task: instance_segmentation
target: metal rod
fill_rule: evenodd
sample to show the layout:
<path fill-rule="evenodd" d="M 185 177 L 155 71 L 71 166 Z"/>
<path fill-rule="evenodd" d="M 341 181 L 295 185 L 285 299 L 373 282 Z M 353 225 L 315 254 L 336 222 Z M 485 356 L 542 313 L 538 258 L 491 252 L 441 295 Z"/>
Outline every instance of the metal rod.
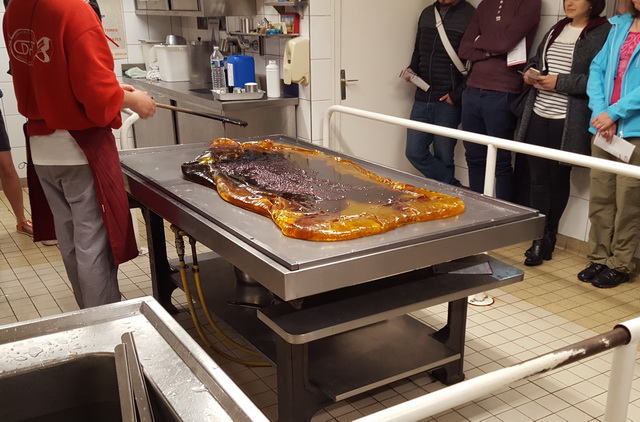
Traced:
<path fill-rule="evenodd" d="M 497 161 L 497 148 L 492 144 L 487 145 L 486 162 L 485 172 L 484 191 L 483 193 L 488 196 L 493 197 L 494 195 L 495 171 L 488 171 L 488 169 L 495 169 Z"/>
<path fill-rule="evenodd" d="M 249 124 L 246 121 L 208 113 L 200 112 L 184 108 L 160 103 L 156 103 L 156 107 L 184 113 L 215 120 L 239 126 L 245 127 Z"/>
<path fill-rule="evenodd" d="M 333 149 L 329 129 L 331 116 L 336 112 L 343 113 L 397 125 L 412 129 L 443 136 L 472 142 L 484 145 L 492 145 L 497 148 L 581 166 L 623 175 L 640 179 L 640 167 L 637 166 L 560 150 L 474 133 L 457 129 L 453 129 L 373 112 L 337 105 L 333 105 L 326 110 L 323 125 L 323 146 Z M 486 173 L 495 174 L 495 168 L 487 168 Z"/>
<path fill-rule="evenodd" d="M 485 374 L 411 400 L 359 419 L 353 422 L 407 422 L 419 420 L 450 409 L 485 396 L 514 382 L 531 376 L 549 371 L 597 354 L 629 343 L 632 337 L 630 331 L 622 326 L 618 326 L 605 334 L 595 336 L 577 343 L 515 365 Z M 617 422 L 621 419 L 613 419 L 609 422 Z M 633 377 L 633 370 L 627 370 Z M 631 379 L 627 382 L 630 387 Z"/>

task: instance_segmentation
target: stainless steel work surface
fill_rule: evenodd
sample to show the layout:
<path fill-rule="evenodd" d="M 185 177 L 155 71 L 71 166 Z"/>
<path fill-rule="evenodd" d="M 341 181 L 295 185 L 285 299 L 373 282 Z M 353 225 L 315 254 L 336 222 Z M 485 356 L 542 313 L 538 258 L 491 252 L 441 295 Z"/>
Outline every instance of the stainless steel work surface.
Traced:
<path fill-rule="evenodd" d="M 194 158 L 208 147 L 208 143 L 140 149 L 121 152 L 121 159 L 130 193 L 160 216 L 178 225 L 198 239 L 286 300 L 402 273 L 489 250 L 533 239 L 541 235 L 544 218 L 537 211 L 341 154 L 288 137 L 272 135 L 274 141 L 310 148 L 345 157 L 381 176 L 462 198 L 467 210 L 457 217 L 407 225 L 385 233 L 347 241 L 329 242 L 316 242 L 285 237 L 270 219 L 225 202 L 214 190 L 183 179 L 180 164 Z"/>

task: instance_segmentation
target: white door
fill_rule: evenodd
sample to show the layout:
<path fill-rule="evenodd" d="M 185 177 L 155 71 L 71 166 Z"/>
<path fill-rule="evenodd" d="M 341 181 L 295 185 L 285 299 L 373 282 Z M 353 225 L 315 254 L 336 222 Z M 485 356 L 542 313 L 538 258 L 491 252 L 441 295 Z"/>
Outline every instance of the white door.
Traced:
<path fill-rule="evenodd" d="M 336 80 L 340 79 L 340 70 L 344 69 L 346 79 L 358 81 L 346 83 L 346 98 L 338 102 L 342 105 L 404 118 L 408 118 L 411 110 L 415 88 L 398 77 L 400 71 L 409 65 L 414 45 L 418 19 L 422 10 L 434 0 L 404 0 L 393 2 L 386 0 L 337 0 L 336 9 L 339 29 Z M 404 156 L 406 129 L 392 125 L 341 114 L 333 118 L 336 123 L 333 130 L 333 146 L 347 153 L 396 168 L 417 174 Z M 342 98 L 339 91 L 336 99 Z"/>

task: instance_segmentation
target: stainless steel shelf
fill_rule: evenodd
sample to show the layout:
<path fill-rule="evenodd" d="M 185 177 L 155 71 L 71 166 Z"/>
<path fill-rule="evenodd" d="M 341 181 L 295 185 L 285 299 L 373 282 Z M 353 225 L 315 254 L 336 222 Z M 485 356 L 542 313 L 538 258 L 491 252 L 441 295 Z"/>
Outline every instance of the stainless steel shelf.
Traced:
<path fill-rule="evenodd" d="M 272 1 L 264 2 L 265 6 L 272 6 L 280 13 L 286 12 L 288 9 L 292 10 L 300 16 L 302 19 L 304 15 L 304 10 L 309 4 L 309 0 L 301 0 L 299 1 L 281 1 L 283 2 Z"/>
<path fill-rule="evenodd" d="M 242 40 L 246 37 L 254 38 L 254 43 L 256 42 L 255 38 L 257 38 L 258 45 L 257 50 L 260 56 L 265 56 L 265 51 L 264 40 L 267 38 L 294 38 L 299 36 L 300 34 L 296 33 L 286 34 L 263 34 L 255 32 L 246 33 L 240 32 L 229 32 L 229 35 L 238 37 L 242 44 Z M 253 47 L 246 47 L 245 45 L 244 49 L 247 50 L 251 49 Z M 253 51 L 256 52 L 255 48 Z"/>

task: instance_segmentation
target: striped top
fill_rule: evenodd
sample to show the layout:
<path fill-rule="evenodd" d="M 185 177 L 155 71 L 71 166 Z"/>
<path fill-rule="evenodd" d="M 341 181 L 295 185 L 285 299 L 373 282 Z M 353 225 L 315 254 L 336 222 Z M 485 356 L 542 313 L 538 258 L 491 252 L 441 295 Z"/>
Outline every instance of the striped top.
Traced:
<path fill-rule="evenodd" d="M 574 27 L 570 24 L 568 24 L 549 47 L 546 53 L 546 58 L 549 74 L 567 74 L 571 73 L 571 69 L 575 44 L 583 29 Z M 565 119 L 568 101 L 568 94 L 553 91 L 538 89 L 533 110 L 538 115 L 550 119 Z"/>

